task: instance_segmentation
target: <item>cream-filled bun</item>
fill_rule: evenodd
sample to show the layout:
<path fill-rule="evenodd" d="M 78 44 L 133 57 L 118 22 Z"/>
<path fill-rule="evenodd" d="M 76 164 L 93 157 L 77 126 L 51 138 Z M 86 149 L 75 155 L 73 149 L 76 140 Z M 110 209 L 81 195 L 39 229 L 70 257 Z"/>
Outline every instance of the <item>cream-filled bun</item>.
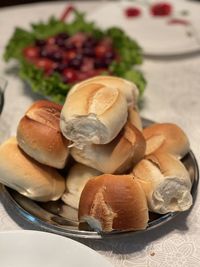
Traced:
<path fill-rule="evenodd" d="M 147 196 L 148 204 L 150 210 L 157 213 L 164 214 L 169 212 L 182 211 L 189 209 L 192 204 L 192 197 L 190 191 L 192 186 L 189 174 L 182 162 L 175 157 L 171 155 L 164 153 L 156 153 L 149 155 L 138 163 L 133 169 L 132 174 L 137 178 L 144 190 Z"/>
<path fill-rule="evenodd" d="M 78 209 L 79 205 L 80 196 L 84 187 L 88 180 L 92 178 L 101 174 L 99 171 L 84 165 L 77 163 L 70 169 L 70 170 L 66 178 L 66 190 L 62 196 L 62 199 L 64 203 L 73 208 Z"/>
<path fill-rule="evenodd" d="M 24 117 L 20 121 L 17 130 L 17 140 L 19 145 L 21 149 L 31 157 L 41 163 L 46 165 L 60 169 L 64 168 L 69 154 L 68 144 L 69 144 L 68 140 L 62 135 L 60 128 L 60 114 L 62 106 L 52 102 L 45 100 L 39 100 L 34 103 L 27 111 Z"/>
<path fill-rule="evenodd" d="M 85 146 L 81 149 L 74 147 L 72 147 L 70 152 L 73 158 L 78 162 L 96 169 L 103 173 L 124 173 L 134 166 L 139 160 L 141 160 L 144 155 L 146 146 L 145 140 L 142 133 L 135 127 L 131 123 L 127 122 L 124 128 L 114 140 L 108 144 L 104 145 L 91 145 Z"/>
<path fill-rule="evenodd" d="M 99 231 L 109 232 L 113 230 L 138 230 L 145 229 L 149 220 L 147 202 L 145 194 L 139 182 L 131 175 L 118 175 L 104 174 L 89 180 L 86 184 L 82 192 L 79 205 L 79 222 L 86 221 L 94 230 Z"/>
<path fill-rule="evenodd" d="M 21 150 L 18 145 L 15 137 L 11 137 L 0 146 L 0 182 L 5 185 L 17 191 L 21 194 L 29 198 L 37 201 L 41 201 L 45 202 L 59 199 L 63 193 L 65 189 L 65 181 L 63 177 L 58 173 L 56 169 L 39 163 L 30 157 Z"/>
<path fill-rule="evenodd" d="M 180 159 L 189 152 L 190 148 L 190 146 L 188 138 L 182 129 L 175 124 L 169 123 L 156 123 L 144 129 L 143 133 L 146 140 L 147 145 L 145 155 L 151 154 L 158 150 L 163 152 L 165 153 L 169 153 Z"/>
<path fill-rule="evenodd" d="M 91 144 L 106 144 L 112 141 L 120 131 L 126 122 L 128 114 L 128 109 L 126 100 L 123 94 L 116 88 L 103 85 L 99 83 L 85 84 L 67 96 L 65 103 L 61 112 L 61 120 L 60 124 L 63 135 L 68 139 L 72 141 L 74 146 L 81 148 L 86 145 Z"/>
<path fill-rule="evenodd" d="M 133 107 L 137 106 L 137 102 L 139 94 L 139 91 L 136 85 L 133 83 L 125 79 L 119 77 L 111 76 L 97 76 L 88 79 L 76 84 L 77 85 L 73 86 L 69 93 L 70 94 L 74 93 L 75 91 L 81 87 L 89 84 L 96 83 L 101 84 L 107 87 L 110 87 L 119 89 L 120 91 L 125 97 L 127 101 L 127 103 L 129 107 Z"/>

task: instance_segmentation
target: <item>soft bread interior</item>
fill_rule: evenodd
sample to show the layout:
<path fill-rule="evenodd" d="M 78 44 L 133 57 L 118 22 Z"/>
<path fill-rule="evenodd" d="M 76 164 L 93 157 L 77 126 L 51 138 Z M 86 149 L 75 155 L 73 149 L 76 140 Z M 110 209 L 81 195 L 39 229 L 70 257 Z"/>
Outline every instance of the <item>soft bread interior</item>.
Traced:
<path fill-rule="evenodd" d="M 164 214 L 170 212 L 179 211 L 183 211 L 187 210 L 191 207 L 192 203 L 192 197 L 190 192 L 183 181 L 180 180 L 180 178 L 174 177 L 169 177 L 164 180 L 157 188 L 153 193 L 152 198 L 152 204 L 153 208 L 155 211 L 159 211 L 159 213 Z"/>
<path fill-rule="evenodd" d="M 109 134 L 107 129 L 105 125 L 100 121 L 96 115 L 91 113 L 92 114 L 87 115 L 77 116 L 70 120 L 71 121 L 65 122 L 65 121 L 64 117 L 61 117 L 61 127 L 63 132 L 65 136 L 69 136 L 67 137 L 74 142 L 74 144 L 70 146 L 75 146 L 79 148 L 83 148 L 83 146 L 93 143 L 98 144 L 103 142 L 107 139 Z"/>
<path fill-rule="evenodd" d="M 192 204 L 192 197 L 190 192 L 191 188 L 191 181 L 188 173 L 184 165 L 179 160 L 172 156 L 167 154 L 158 153 L 155 155 L 150 155 L 146 158 L 139 162 L 133 169 L 133 174 L 137 177 L 147 196 L 149 209 L 154 212 L 163 214 L 169 212 L 180 211 L 187 210 Z"/>
<path fill-rule="evenodd" d="M 75 146 L 81 148 L 81 147 L 90 143 L 93 144 L 104 144 L 108 143 L 115 138 L 124 125 L 127 119 L 128 114 L 128 110 L 126 101 L 125 97 L 121 94 L 119 90 L 115 88 L 102 86 L 101 84 L 90 84 L 90 85 L 79 88 L 73 93 L 68 96 L 62 110 L 61 115 L 61 120 L 60 124 L 63 135 L 73 142 Z"/>

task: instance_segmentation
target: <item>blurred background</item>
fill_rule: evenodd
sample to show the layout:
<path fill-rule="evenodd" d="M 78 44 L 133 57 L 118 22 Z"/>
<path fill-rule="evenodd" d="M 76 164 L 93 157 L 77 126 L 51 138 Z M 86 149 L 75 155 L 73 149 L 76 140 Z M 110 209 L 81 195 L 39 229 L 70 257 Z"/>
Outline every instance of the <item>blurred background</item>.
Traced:
<path fill-rule="evenodd" d="M 45 0 L 40 1 L 38 0 L 0 0 L 0 7 L 4 7 L 8 6 L 17 5 L 29 3 L 41 2 L 45 2 Z M 55 0 L 46 0 L 46 2 L 49 1 L 47 2 L 52 1 L 52 2 L 54 1 L 55 3 Z"/>
<path fill-rule="evenodd" d="M 3 7 L 15 5 L 25 4 L 28 3 L 43 2 L 48 2 L 46 1 L 50 2 L 48 1 L 56 2 L 56 0 L 41 0 L 43 1 L 39 0 L 0 0 L 0 8 Z M 199 1 L 200 3 L 200 0 L 187 0 L 190 1 Z M 71 0 L 73 1 L 69 1 L 72 2 L 77 0 Z M 64 0 L 67 2 L 70 2 L 66 0 Z M 85 0 L 81 0 L 79 1 L 83 1 Z M 99 0 L 95 0 L 98 1 L 99 3 Z M 159 1 L 162 2 L 162 1 L 163 0 Z"/>

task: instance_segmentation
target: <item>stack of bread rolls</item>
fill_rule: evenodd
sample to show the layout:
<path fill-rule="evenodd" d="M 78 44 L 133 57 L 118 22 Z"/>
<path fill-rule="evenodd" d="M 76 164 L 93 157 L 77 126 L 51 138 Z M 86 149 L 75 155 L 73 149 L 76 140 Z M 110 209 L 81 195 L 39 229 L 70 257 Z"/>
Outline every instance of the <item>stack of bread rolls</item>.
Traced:
<path fill-rule="evenodd" d="M 60 113 L 62 106 L 55 104 L 51 102 L 42 100 L 43 101 L 38 101 L 31 106 L 20 121 L 17 130 L 17 137 L 11 137 L 0 146 L 0 182 L 16 190 L 20 193 L 34 200 L 41 201 L 45 201 L 56 200 L 60 198 L 65 190 L 65 180 L 59 173 L 57 169 L 61 169 L 65 166 L 69 153 L 68 142 L 61 133 L 59 123 Z"/>
<path fill-rule="evenodd" d="M 142 127 L 142 122 L 137 108 L 138 90 L 134 84 L 121 78 L 108 76 L 98 76 L 77 84 L 71 89 L 63 106 L 54 103 L 46 100 L 37 101 L 28 109 L 18 125 L 16 137 L 12 137 L 0 146 L 0 182 L 16 190 L 20 193 L 36 201 L 50 201 L 60 199 L 67 205 L 77 210 L 79 222 L 86 222 L 95 230 L 109 232 L 113 230 L 138 230 L 145 229 L 148 225 L 150 211 L 162 214 L 164 213 L 189 209 L 192 204 L 192 198 L 190 191 L 192 186 L 189 174 L 181 160 L 189 151 L 189 142 L 185 133 L 177 125 L 168 123 L 154 124 L 144 129 Z M 60 170 L 66 169 L 66 177 L 62 176 Z"/>

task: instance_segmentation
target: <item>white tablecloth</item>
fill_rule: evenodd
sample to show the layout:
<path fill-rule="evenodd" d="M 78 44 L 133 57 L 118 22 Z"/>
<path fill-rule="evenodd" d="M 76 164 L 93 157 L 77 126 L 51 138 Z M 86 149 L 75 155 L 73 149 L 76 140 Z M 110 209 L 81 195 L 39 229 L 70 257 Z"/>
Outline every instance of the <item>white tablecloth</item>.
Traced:
<path fill-rule="evenodd" d="M 159 122 L 172 122 L 177 124 L 184 129 L 190 140 L 192 149 L 199 163 L 200 155 L 200 52 L 189 56 L 166 58 L 146 58 L 142 67 L 148 83 L 143 100 L 143 106 L 141 109 L 141 115 L 146 118 Z M 200 266 L 200 196 L 198 191 L 195 203 L 191 211 L 183 213 L 164 225 L 160 227 L 147 232 L 136 234 L 129 237 L 117 239 L 96 241 L 92 240 L 82 240 L 83 243 L 98 251 L 112 262 L 117 267 L 122 266 L 126 267 L 133 266 L 137 267 L 152 266 L 150 267 L 165 266 L 196 267 Z M 0 60 L 0 76 L 4 76 L 8 81 L 8 85 L 5 96 L 5 105 L 4 110 L 0 118 L 0 141 L 4 140 L 10 135 L 15 134 L 16 126 L 20 118 L 29 105 L 37 98 L 28 88 L 24 88 L 23 82 L 15 75 L 5 74 L 6 65 Z M 0 52 L 3 53 L 4 46 L 16 25 L 25 27 L 27 23 L 47 18 L 51 14 L 60 14 L 66 3 L 56 2 L 52 3 L 39 4 L 14 8 L 7 8 L 0 10 Z M 4 206 L 0 203 L 0 231 L 22 229 L 32 229 L 32 226 L 21 219 L 8 215 L 9 211 L 5 210 Z M 93 10 L 97 4 L 93 2 L 83 3 L 78 2 L 77 5 L 84 10 Z M 199 12 L 200 15 L 200 3 L 198 4 Z"/>

